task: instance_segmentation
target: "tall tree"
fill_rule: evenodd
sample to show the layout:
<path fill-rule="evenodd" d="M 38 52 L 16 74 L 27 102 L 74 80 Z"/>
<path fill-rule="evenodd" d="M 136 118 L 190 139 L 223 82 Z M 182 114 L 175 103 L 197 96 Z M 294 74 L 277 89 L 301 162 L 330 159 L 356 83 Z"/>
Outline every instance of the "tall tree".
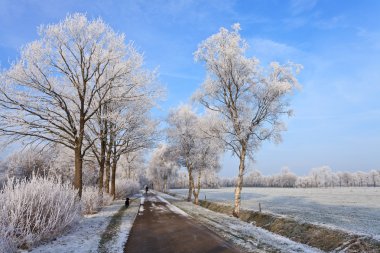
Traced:
<path fill-rule="evenodd" d="M 73 183 L 80 196 L 82 192 L 82 174 L 83 158 L 94 140 L 86 141 L 85 136 L 89 121 L 103 105 L 108 103 L 110 99 L 114 100 L 123 97 L 126 93 L 116 93 L 109 97 L 109 91 L 112 87 L 129 84 L 129 80 L 134 69 L 134 50 L 132 44 L 125 45 L 124 35 L 116 33 L 100 19 L 89 21 L 84 14 L 69 15 L 60 23 L 41 27 L 39 31 L 40 39 L 26 45 L 22 50 L 20 60 L 16 62 L 6 71 L 2 75 L 2 81 L 0 85 L 0 135 L 9 138 L 10 142 L 22 139 L 27 139 L 32 142 L 40 142 L 58 143 L 69 148 L 74 152 L 75 162 L 74 178 Z M 129 92 L 125 87 L 124 91 Z"/>
<path fill-rule="evenodd" d="M 217 172 L 220 168 L 220 155 L 223 150 L 220 140 L 214 137 L 210 133 L 210 129 L 213 130 L 213 118 L 206 114 L 200 117 L 199 117 L 197 122 L 195 136 L 196 149 L 195 149 L 191 158 L 193 162 L 195 174 L 197 175 L 197 181 L 193 180 L 193 185 L 192 186 L 194 199 L 194 203 L 198 205 L 199 199 L 199 195 L 201 187 L 202 182 L 202 178 L 205 178 L 208 173 Z"/>
<path fill-rule="evenodd" d="M 164 144 L 157 147 L 153 152 L 152 157 L 149 163 L 148 169 L 148 173 L 150 180 L 154 182 L 155 188 L 164 192 L 168 192 L 168 182 L 170 178 L 174 175 L 179 168 L 179 164 L 176 160 L 176 156 L 172 146 L 170 147 Z"/>
<path fill-rule="evenodd" d="M 210 110 L 217 112 L 222 122 L 218 136 L 223 140 L 227 148 L 233 152 L 239 159 L 239 168 L 235 191 L 234 209 L 233 214 L 238 217 L 240 210 L 241 191 L 243 183 L 243 177 L 245 170 L 245 163 L 247 156 L 253 157 L 253 153 L 263 140 L 280 140 L 280 132 L 285 129 L 281 119 L 281 115 L 291 115 L 289 104 L 286 99 L 298 84 L 294 74 L 294 70 L 298 71 L 301 66 L 292 64 L 282 65 L 272 61 L 268 70 L 261 68 L 257 59 L 253 58 L 248 58 L 244 55 L 248 44 L 239 35 L 240 25 L 234 24 L 231 31 L 224 28 L 201 43 L 194 54 L 196 60 L 206 63 L 207 77 L 199 90 L 195 93 L 194 98 Z"/>
<path fill-rule="evenodd" d="M 110 86 L 108 94 L 110 97 L 108 103 L 104 104 L 99 108 L 96 119 L 91 121 L 91 126 L 92 134 L 98 139 L 94 144 L 92 149 L 99 165 L 99 191 L 102 191 L 103 181 L 103 176 L 105 173 L 105 179 L 104 186 L 107 193 L 111 191 L 111 195 L 115 196 L 115 180 L 117 164 L 121 155 L 130 152 L 149 147 L 155 136 L 155 127 L 156 123 L 151 119 L 150 112 L 154 106 L 157 99 L 163 95 L 163 90 L 157 85 L 155 72 L 145 70 L 143 67 L 143 59 L 142 55 L 131 49 L 129 58 L 133 60 L 130 65 L 130 73 L 128 79 L 121 79 L 119 84 L 117 80 L 110 82 Z M 95 137 L 90 135 L 89 140 Z M 100 91 L 98 97 L 102 96 Z"/>
<path fill-rule="evenodd" d="M 168 141 L 175 152 L 174 154 L 177 158 L 180 165 L 186 168 L 188 173 L 188 186 L 189 188 L 187 201 L 190 201 L 193 194 L 194 198 L 194 202 L 198 205 L 198 200 L 201 184 L 201 179 L 207 171 L 211 171 L 219 169 L 219 156 L 222 151 L 222 145 L 220 145 L 220 141 L 212 135 L 213 130 L 218 121 L 213 117 L 207 113 L 203 116 L 199 116 L 187 105 L 182 105 L 177 110 L 173 110 L 168 117 L 169 126 L 167 130 L 168 134 Z"/>
<path fill-rule="evenodd" d="M 197 149 L 196 144 L 196 136 L 198 116 L 193 112 L 190 106 L 184 105 L 177 109 L 170 112 L 167 121 L 169 125 L 167 131 L 168 141 L 170 145 L 176 150 L 176 155 L 178 159 L 178 162 L 181 166 L 186 168 L 188 173 L 188 194 L 187 201 L 191 201 L 192 191 L 194 184 L 193 171 L 194 173 L 194 161 L 193 157 Z"/>
<path fill-rule="evenodd" d="M 130 102 L 127 108 L 119 111 L 116 118 L 112 119 L 112 128 L 109 130 L 113 141 L 111 147 L 111 157 L 112 161 L 111 174 L 111 195 L 115 197 L 115 185 L 117 165 L 121 156 L 125 154 L 136 152 L 140 150 L 151 148 L 157 139 L 157 134 L 156 130 L 157 126 L 157 122 L 151 119 L 149 113 L 150 109 L 149 102 L 142 98 L 141 100 Z"/>

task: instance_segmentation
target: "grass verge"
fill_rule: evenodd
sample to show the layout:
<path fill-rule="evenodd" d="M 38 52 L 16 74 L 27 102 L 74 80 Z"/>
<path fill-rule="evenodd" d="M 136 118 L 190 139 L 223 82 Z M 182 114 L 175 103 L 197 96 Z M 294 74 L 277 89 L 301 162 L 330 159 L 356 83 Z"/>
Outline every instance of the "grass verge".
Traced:
<path fill-rule="evenodd" d="M 326 251 L 333 252 L 357 252 L 380 253 L 380 242 L 369 237 L 352 234 L 348 232 L 323 226 L 300 222 L 294 219 L 269 213 L 246 210 L 241 210 L 239 219 L 246 222 L 252 223 L 269 231 L 283 236 L 295 241 Z M 200 203 L 201 206 L 213 211 L 230 215 L 232 214 L 233 206 L 202 200 Z"/>
<path fill-rule="evenodd" d="M 123 205 L 118 211 L 111 219 L 108 225 L 105 230 L 101 236 L 101 237 L 98 248 L 98 252 L 103 253 L 107 253 L 108 251 L 106 246 L 108 242 L 109 242 L 114 238 L 116 237 L 120 229 L 120 226 L 124 212 L 128 209 Z"/>

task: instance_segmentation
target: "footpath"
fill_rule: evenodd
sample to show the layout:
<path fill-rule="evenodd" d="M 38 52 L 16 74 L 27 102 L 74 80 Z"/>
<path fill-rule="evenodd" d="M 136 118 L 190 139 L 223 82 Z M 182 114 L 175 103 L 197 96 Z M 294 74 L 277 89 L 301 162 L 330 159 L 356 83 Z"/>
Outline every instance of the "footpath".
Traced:
<path fill-rule="evenodd" d="M 241 251 L 233 245 L 196 221 L 180 209 L 172 205 L 164 199 L 153 193 L 149 193 L 142 199 L 139 211 L 129 235 L 128 240 L 124 248 L 124 252 L 131 253 L 191 253 L 195 252 L 214 253 L 236 253 Z"/>

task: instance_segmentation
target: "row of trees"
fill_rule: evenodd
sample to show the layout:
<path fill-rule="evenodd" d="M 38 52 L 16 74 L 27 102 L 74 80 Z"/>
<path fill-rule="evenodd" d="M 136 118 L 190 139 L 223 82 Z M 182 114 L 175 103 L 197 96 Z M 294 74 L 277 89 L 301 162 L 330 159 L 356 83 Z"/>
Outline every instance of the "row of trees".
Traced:
<path fill-rule="evenodd" d="M 17 150 L 0 163 L 0 188 L 4 184 L 8 178 L 13 178 L 17 180 L 31 179 L 33 175 L 43 177 L 49 175 L 58 178 L 64 182 L 72 182 L 74 177 L 73 172 L 74 158 L 70 149 L 58 147 L 47 150 L 31 149 Z M 135 183 L 146 184 L 148 181 L 146 173 L 146 161 L 142 152 L 132 152 L 122 156 L 118 163 L 118 167 L 124 169 L 117 169 L 115 177 L 116 177 L 115 184 L 120 186 L 123 182 L 130 181 Z M 83 179 L 83 186 L 88 187 L 98 187 L 99 181 L 99 167 L 96 159 L 85 159 L 83 166 L 83 173 L 86 175 Z M 116 186 L 116 190 L 123 191 L 125 189 L 119 189 Z M 129 159 L 133 155 L 133 160 Z"/>
<path fill-rule="evenodd" d="M 198 115 L 187 106 L 183 106 L 171 112 L 168 118 L 167 140 L 168 144 L 167 151 L 157 150 L 158 160 L 155 155 L 150 166 L 156 168 L 159 163 L 162 169 L 168 165 L 159 161 L 165 160 L 174 160 L 178 166 L 186 168 L 188 176 L 188 200 L 191 200 L 192 194 L 197 204 L 202 178 L 206 171 L 219 169 L 219 157 L 222 152 L 228 150 L 239 159 L 238 175 L 236 182 L 234 208 L 233 214 L 239 217 L 241 190 L 243 186 L 243 178 L 246 171 L 245 163 L 248 158 L 253 159 L 255 153 L 264 140 L 281 141 L 280 134 L 285 129 L 282 119 L 283 115 L 291 116 L 291 112 L 288 101 L 288 97 L 298 85 L 295 75 L 302 67 L 291 63 L 281 65 L 275 62 L 271 63 L 269 69 L 262 68 L 256 58 L 249 58 L 244 55 L 248 46 L 246 41 L 242 39 L 239 32 L 240 28 L 239 24 L 234 24 L 231 30 L 223 28 L 200 44 L 194 54 L 195 60 L 205 64 L 207 76 L 204 82 L 193 96 L 193 100 L 204 106 L 205 111 L 202 115 Z M 166 179 L 169 175 L 164 173 Z"/>
<path fill-rule="evenodd" d="M 249 187 L 301 187 L 305 188 L 312 187 L 380 187 L 380 170 L 372 170 L 368 172 L 359 171 L 357 172 L 333 172 L 329 166 L 322 166 L 317 168 L 312 169 L 307 176 L 298 176 L 285 168 L 279 174 L 268 176 L 261 175 L 261 172 L 256 170 L 252 172 L 245 177 L 244 186 Z M 220 187 L 229 187 L 234 185 L 236 179 L 232 178 L 230 179 L 220 179 L 219 184 Z"/>
<path fill-rule="evenodd" d="M 83 166 L 88 161 L 97 161 L 98 175 L 97 181 L 100 193 L 104 190 L 115 196 L 115 187 L 116 171 L 121 157 L 125 155 L 129 159 L 140 150 L 151 147 L 157 137 L 156 128 L 157 124 L 150 116 L 150 111 L 161 92 L 155 81 L 156 72 L 143 69 L 143 56 L 137 52 L 132 42 L 126 44 L 124 35 L 116 33 L 100 19 L 89 21 L 84 14 L 74 14 L 57 24 L 42 26 L 39 30 L 39 39 L 28 44 L 22 50 L 20 59 L 12 64 L 10 68 L 1 73 L 0 86 L 0 135 L 6 144 L 23 141 L 23 145 L 37 147 L 43 150 L 55 148 L 70 150 L 68 160 L 73 159 L 73 183 L 80 196 L 82 195 L 83 178 Z"/>
<path fill-rule="evenodd" d="M 143 57 L 135 49 L 132 43 L 125 44 L 124 36 L 116 33 L 100 19 L 89 21 L 83 14 L 74 14 L 57 24 L 40 27 L 40 38 L 24 47 L 19 60 L 1 74 L 0 87 L 0 135 L 9 143 L 24 141 L 26 145 L 38 146 L 44 149 L 58 145 L 70 150 L 74 161 L 73 183 L 81 197 L 83 181 L 83 167 L 86 161 L 96 160 L 98 169 L 98 184 L 100 193 L 104 190 L 115 196 L 115 181 L 117 165 L 121 157 L 152 146 L 156 138 L 156 122 L 149 117 L 150 110 L 161 93 L 155 83 L 155 73 L 143 69 Z M 295 75 L 301 67 L 291 63 L 284 65 L 273 62 L 268 69 L 262 68 L 256 58 L 249 58 L 244 55 L 248 45 L 240 36 L 240 27 L 237 23 L 229 30 L 224 28 L 201 43 L 194 54 L 195 60 L 205 64 L 207 77 L 193 98 L 206 109 L 202 115 L 196 114 L 189 106 L 183 106 L 169 113 L 166 146 L 159 147 L 153 156 L 150 167 L 153 175 L 158 173 L 157 168 L 168 168 L 168 172 L 163 173 L 164 183 L 176 166 L 186 168 L 188 173 L 189 201 L 193 195 L 197 203 L 202 177 L 209 170 L 217 170 L 219 166 L 219 155 L 227 149 L 240 160 L 235 192 L 234 216 L 239 216 L 240 199 L 246 160 L 253 157 L 263 140 L 281 141 L 280 134 L 285 129 L 281 116 L 291 114 L 287 98 L 298 85 Z"/>
<path fill-rule="evenodd" d="M 213 137 L 210 133 L 214 128 L 213 125 L 214 120 L 210 114 L 206 114 L 201 116 L 197 115 L 190 106 L 184 105 L 170 112 L 167 120 L 168 126 L 166 130 L 167 140 L 168 144 L 159 146 L 153 153 L 149 168 L 150 175 L 155 184 L 165 191 L 168 189 L 168 184 L 172 181 L 171 178 L 178 176 L 177 172 L 179 168 L 183 167 L 187 170 L 188 202 L 194 195 L 194 202 L 198 205 L 198 198 L 203 179 L 206 174 L 218 171 L 220 168 L 219 158 L 223 150 L 222 144 L 218 138 Z"/>
<path fill-rule="evenodd" d="M 263 187 L 298 188 L 321 187 L 380 187 L 380 170 L 372 170 L 368 172 L 359 171 L 357 172 L 333 172 L 329 166 L 323 166 L 311 169 L 307 176 L 299 176 L 293 173 L 287 168 L 282 169 L 280 173 L 273 175 L 266 176 L 256 169 L 245 176 L 243 186 L 246 187 Z M 210 171 L 201 179 L 201 187 L 206 188 L 234 187 L 236 184 L 237 178 L 222 178 L 214 171 Z M 180 171 L 170 178 L 169 184 L 171 188 L 188 188 L 188 182 L 187 173 Z"/>
<path fill-rule="evenodd" d="M 22 141 L 24 145 L 36 147 L 41 150 L 54 149 L 56 156 L 55 163 L 60 160 L 67 167 L 74 167 L 72 181 L 80 196 L 82 192 L 84 169 L 95 168 L 99 193 L 108 192 L 115 196 L 117 169 L 122 162 L 127 178 L 141 174 L 132 172 L 143 164 L 144 156 L 141 150 L 153 147 L 158 138 L 157 123 L 150 116 L 150 112 L 163 91 L 157 86 L 155 72 L 144 69 L 142 55 L 135 50 L 133 43 L 125 43 L 124 35 L 116 33 L 100 19 L 89 21 L 84 14 L 74 14 L 57 24 L 42 26 L 39 30 L 40 39 L 30 43 L 23 48 L 19 60 L 0 74 L 0 136 L 7 144 Z M 196 204 L 202 184 L 216 184 L 216 180 L 211 178 L 220 168 L 220 155 L 227 150 L 239 159 L 239 165 L 234 183 L 235 188 L 234 215 L 239 217 L 242 186 L 314 187 L 344 185 L 369 185 L 371 177 L 374 187 L 378 181 L 376 174 L 356 176 L 361 179 L 355 183 L 345 174 L 339 175 L 326 168 L 313 172 L 307 177 L 297 177 L 285 169 L 280 175 L 265 177 L 256 171 L 244 179 L 247 159 L 253 159 L 263 141 L 281 142 L 281 134 L 285 129 L 283 118 L 292 114 L 288 99 L 299 85 L 295 76 L 303 66 L 291 63 L 283 65 L 273 61 L 268 68 L 263 68 L 256 58 L 246 57 L 245 52 L 249 45 L 240 37 L 240 24 L 234 24 L 231 30 L 223 28 L 199 44 L 198 49 L 194 54 L 195 60 L 204 63 L 207 75 L 205 81 L 193 96 L 193 100 L 203 106 L 204 110 L 200 115 L 189 106 L 185 105 L 172 110 L 167 118 L 166 143 L 158 146 L 153 153 L 149 165 L 149 178 L 157 188 L 166 191 L 172 178 L 177 175 L 181 175 L 181 182 L 176 184 L 185 184 L 183 174 L 176 174 L 179 168 L 185 168 L 187 173 L 188 201 L 193 195 Z M 41 169 L 46 165 L 35 165 Z M 90 173 L 85 172 L 87 179 Z"/>

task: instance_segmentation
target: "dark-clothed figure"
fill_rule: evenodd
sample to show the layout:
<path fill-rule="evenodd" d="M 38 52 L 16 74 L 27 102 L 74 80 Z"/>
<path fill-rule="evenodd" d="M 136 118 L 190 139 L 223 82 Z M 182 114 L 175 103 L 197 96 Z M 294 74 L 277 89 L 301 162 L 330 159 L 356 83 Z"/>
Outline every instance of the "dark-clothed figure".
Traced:
<path fill-rule="evenodd" d="M 149 189 L 147 185 L 145 188 L 146 195 L 148 193 L 148 189 Z"/>
<path fill-rule="evenodd" d="M 125 202 L 125 206 L 128 207 L 129 205 L 129 198 L 127 197 Z"/>

